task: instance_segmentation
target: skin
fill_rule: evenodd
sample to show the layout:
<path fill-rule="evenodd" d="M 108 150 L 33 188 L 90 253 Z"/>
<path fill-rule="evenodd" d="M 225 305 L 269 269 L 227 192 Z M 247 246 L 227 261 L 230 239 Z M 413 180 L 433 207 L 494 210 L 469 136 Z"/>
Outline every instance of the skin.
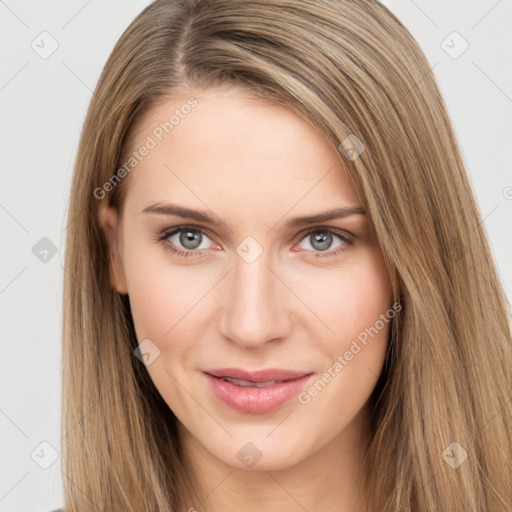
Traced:
<path fill-rule="evenodd" d="M 315 372 L 313 383 L 351 346 L 351 342 L 392 306 L 391 281 L 367 215 L 356 215 L 293 228 L 284 226 L 288 219 L 341 207 L 362 205 L 344 165 L 344 160 L 315 128 L 284 107 L 256 99 L 235 88 L 200 91 L 187 91 L 153 108 L 135 129 L 132 150 L 139 148 L 156 127 L 193 95 L 199 103 L 132 171 L 122 216 L 111 206 L 102 211 L 101 221 L 111 240 L 113 266 L 112 279 L 117 292 L 129 294 L 138 343 L 148 337 L 161 353 L 146 368 L 160 393 L 176 416 L 185 457 L 203 495 L 208 495 L 202 504 L 190 501 L 182 504 L 183 510 L 236 511 L 363 511 L 366 492 L 362 478 L 364 449 L 368 442 L 369 398 L 383 366 L 389 334 L 389 322 L 367 344 L 307 405 L 295 399 L 274 411 L 258 414 L 238 412 L 224 405 L 211 393 L 201 369 L 239 367 L 254 370 L 273 367 Z M 155 240 L 164 229 L 186 225 L 202 230 L 203 238 L 195 256 L 183 257 L 166 250 L 165 242 Z M 193 220 L 141 211 L 157 202 L 177 204 L 210 213 L 224 223 L 215 228 Z M 235 250 L 250 235 L 264 249 L 261 255 L 249 264 Z M 236 455 L 250 440 L 262 454 L 255 466 L 247 467 Z M 351 246 L 335 236 L 323 245 L 313 239 L 327 229 L 353 237 Z M 166 240 L 186 252 L 178 233 Z M 314 228 L 321 228 L 311 236 L 307 233 Z"/>

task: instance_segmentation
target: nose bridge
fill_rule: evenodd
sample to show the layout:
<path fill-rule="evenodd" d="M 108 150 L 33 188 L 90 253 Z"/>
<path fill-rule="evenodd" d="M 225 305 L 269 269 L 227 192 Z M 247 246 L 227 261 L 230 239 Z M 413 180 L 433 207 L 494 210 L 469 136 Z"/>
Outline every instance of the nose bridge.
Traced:
<path fill-rule="evenodd" d="M 234 342 L 249 348 L 261 345 L 268 341 L 286 336 L 289 325 L 288 313 L 284 305 L 282 285 L 271 270 L 270 252 L 264 251 L 254 258 L 254 245 L 245 254 L 243 249 L 248 247 L 242 243 L 238 248 L 233 262 L 234 268 L 223 290 L 221 330 L 224 336 Z M 246 255 L 252 251 L 252 258 Z"/>

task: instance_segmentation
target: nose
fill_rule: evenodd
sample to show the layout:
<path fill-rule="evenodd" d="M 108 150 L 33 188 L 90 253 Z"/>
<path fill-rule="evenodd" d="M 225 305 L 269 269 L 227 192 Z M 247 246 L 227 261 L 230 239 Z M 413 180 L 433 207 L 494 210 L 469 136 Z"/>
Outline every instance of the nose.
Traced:
<path fill-rule="evenodd" d="M 233 263 L 234 267 L 228 275 L 219 292 L 222 296 L 221 301 L 220 326 L 221 335 L 238 345 L 248 349 L 262 346 L 268 342 L 283 339 L 289 335 L 292 328 L 291 293 L 276 275 L 280 275 L 271 266 L 270 258 L 265 251 L 254 261 L 249 263 L 236 254 Z"/>

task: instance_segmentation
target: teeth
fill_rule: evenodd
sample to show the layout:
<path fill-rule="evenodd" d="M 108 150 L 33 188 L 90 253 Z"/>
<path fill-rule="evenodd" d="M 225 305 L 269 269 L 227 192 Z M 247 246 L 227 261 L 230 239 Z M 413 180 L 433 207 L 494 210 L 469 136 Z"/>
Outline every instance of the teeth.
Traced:
<path fill-rule="evenodd" d="M 238 379 L 225 377 L 222 380 L 230 382 L 233 384 L 244 387 L 252 386 L 260 388 L 266 387 L 274 385 L 279 382 L 283 382 L 281 381 L 274 380 L 265 382 L 257 383 Z"/>

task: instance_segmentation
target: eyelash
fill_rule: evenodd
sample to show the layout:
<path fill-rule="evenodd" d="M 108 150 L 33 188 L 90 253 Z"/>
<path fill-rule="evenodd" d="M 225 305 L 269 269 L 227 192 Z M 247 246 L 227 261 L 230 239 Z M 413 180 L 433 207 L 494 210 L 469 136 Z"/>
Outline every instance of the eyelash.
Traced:
<path fill-rule="evenodd" d="M 202 229 L 191 225 L 186 225 L 164 230 L 157 236 L 156 241 L 164 244 L 165 249 L 182 257 L 200 257 L 207 256 L 197 250 L 183 250 L 177 249 L 175 245 L 167 240 L 170 237 L 185 230 L 189 230 L 201 233 L 202 234 L 208 236 Z M 314 233 L 319 233 L 317 232 L 332 234 L 350 247 L 355 241 L 350 237 L 343 235 L 338 232 L 328 228 L 319 227 L 315 227 L 302 235 L 298 240 L 299 242 Z M 346 246 L 341 245 L 335 250 L 326 251 L 326 256 L 319 251 L 306 251 L 314 253 L 314 258 L 333 257 L 338 255 L 347 250 Z"/>

